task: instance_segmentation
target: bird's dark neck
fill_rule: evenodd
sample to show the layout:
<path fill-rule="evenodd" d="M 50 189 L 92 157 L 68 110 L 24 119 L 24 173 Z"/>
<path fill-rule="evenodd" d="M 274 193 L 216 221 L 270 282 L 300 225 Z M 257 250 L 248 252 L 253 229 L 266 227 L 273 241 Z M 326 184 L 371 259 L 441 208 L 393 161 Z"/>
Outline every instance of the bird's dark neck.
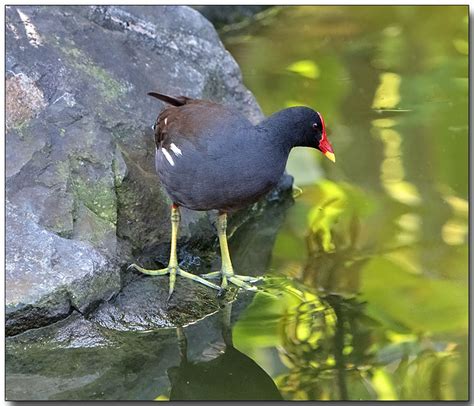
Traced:
<path fill-rule="evenodd" d="M 264 130 L 268 137 L 272 138 L 271 142 L 280 144 L 283 148 L 289 152 L 293 147 L 300 146 L 305 146 L 309 147 L 314 145 L 314 138 L 308 136 L 307 132 L 301 130 L 311 125 L 309 124 L 304 109 L 306 108 L 298 107 L 291 108 L 288 108 L 275 113 L 260 123 L 258 127 Z"/>

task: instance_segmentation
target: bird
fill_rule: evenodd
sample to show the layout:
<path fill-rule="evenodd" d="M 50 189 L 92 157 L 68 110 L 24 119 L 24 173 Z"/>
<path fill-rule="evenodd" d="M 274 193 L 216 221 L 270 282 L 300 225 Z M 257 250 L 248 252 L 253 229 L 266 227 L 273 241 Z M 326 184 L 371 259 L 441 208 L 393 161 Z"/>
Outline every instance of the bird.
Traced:
<path fill-rule="evenodd" d="M 335 162 L 334 150 L 327 137 L 325 123 L 321 114 L 309 107 L 301 106 L 286 108 L 273 114 L 254 125 L 236 108 L 208 100 L 196 99 L 185 96 L 171 96 L 152 91 L 148 95 L 166 103 L 167 107 L 160 112 L 153 126 L 155 146 L 155 168 L 160 180 L 171 200 L 171 236 L 170 259 L 167 267 L 162 269 L 146 269 L 134 263 L 128 267 L 148 275 L 159 276 L 169 275 L 168 301 L 173 293 L 177 275 L 186 278 L 222 292 L 230 285 L 250 291 L 257 291 L 256 283 L 260 278 L 236 274 L 233 268 L 227 241 L 227 214 L 254 203 L 276 186 L 284 171 L 290 151 L 295 147 L 307 147 L 319 150 L 331 161 Z M 221 271 L 204 274 L 199 276 L 183 270 L 178 264 L 177 251 L 177 241 L 180 218 L 180 207 L 198 211 L 218 210 L 217 231 L 221 255 Z M 221 278 L 220 286 L 211 280 Z"/>

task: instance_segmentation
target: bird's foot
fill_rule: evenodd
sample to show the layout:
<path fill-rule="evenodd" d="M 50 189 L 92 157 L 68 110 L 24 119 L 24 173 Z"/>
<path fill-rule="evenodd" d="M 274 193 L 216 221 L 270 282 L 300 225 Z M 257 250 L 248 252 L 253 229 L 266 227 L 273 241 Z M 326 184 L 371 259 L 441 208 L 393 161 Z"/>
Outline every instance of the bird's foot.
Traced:
<path fill-rule="evenodd" d="M 230 283 L 240 288 L 251 291 L 257 291 L 261 290 L 252 284 L 262 280 L 264 277 L 255 277 L 243 275 L 237 275 L 232 273 L 218 272 L 210 272 L 212 273 L 203 274 L 199 275 L 203 278 L 208 279 L 214 279 L 222 277 L 221 290 L 225 290 Z"/>
<path fill-rule="evenodd" d="M 135 269 L 140 272 L 149 275 L 153 276 L 157 276 L 170 275 L 169 290 L 168 300 L 169 300 L 174 290 L 176 275 L 180 275 L 182 277 L 187 278 L 204 285 L 220 291 L 221 287 L 197 275 L 185 271 L 176 265 L 168 265 L 168 267 L 162 269 L 154 270 L 145 269 L 135 264 L 131 264 L 127 269 Z"/>
<path fill-rule="evenodd" d="M 228 282 L 238 287 L 249 291 L 253 291 L 255 292 L 261 290 L 257 286 L 251 285 L 263 279 L 262 277 L 252 277 L 241 275 L 235 275 L 235 274 L 226 277 Z M 226 288 L 226 286 L 221 286 L 221 288 Z"/>

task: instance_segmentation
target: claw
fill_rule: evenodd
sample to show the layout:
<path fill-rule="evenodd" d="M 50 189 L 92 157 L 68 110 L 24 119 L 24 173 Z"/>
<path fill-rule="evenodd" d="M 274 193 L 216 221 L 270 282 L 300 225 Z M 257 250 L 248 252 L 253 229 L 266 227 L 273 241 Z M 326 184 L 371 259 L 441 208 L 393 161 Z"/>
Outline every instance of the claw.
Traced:
<path fill-rule="evenodd" d="M 217 296 L 219 299 L 223 299 L 225 297 L 227 290 L 228 289 L 224 288 L 221 287 L 218 292 L 217 295 Z"/>

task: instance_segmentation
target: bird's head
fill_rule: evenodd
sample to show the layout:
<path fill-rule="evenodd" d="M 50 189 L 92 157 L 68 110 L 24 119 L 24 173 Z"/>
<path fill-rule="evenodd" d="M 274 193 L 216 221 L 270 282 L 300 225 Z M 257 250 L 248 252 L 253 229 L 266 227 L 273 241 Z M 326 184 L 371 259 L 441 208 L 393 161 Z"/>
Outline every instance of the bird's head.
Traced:
<path fill-rule="evenodd" d="M 286 116 L 287 122 L 291 124 L 292 129 L 290 132 L 292 133 L 291 137 L 293 141 L 293 146 L 302 146 L 315 148 L 322 152 L 325 156 L 333 162 L 335 162 L 335 156 L 333 148 L 328 139 L 324 119 L 320 113 L 308 107 L 292 107 L 281 111 L 281 113 Z M 297 132 L 293 130 L 297 128 Z"/>

